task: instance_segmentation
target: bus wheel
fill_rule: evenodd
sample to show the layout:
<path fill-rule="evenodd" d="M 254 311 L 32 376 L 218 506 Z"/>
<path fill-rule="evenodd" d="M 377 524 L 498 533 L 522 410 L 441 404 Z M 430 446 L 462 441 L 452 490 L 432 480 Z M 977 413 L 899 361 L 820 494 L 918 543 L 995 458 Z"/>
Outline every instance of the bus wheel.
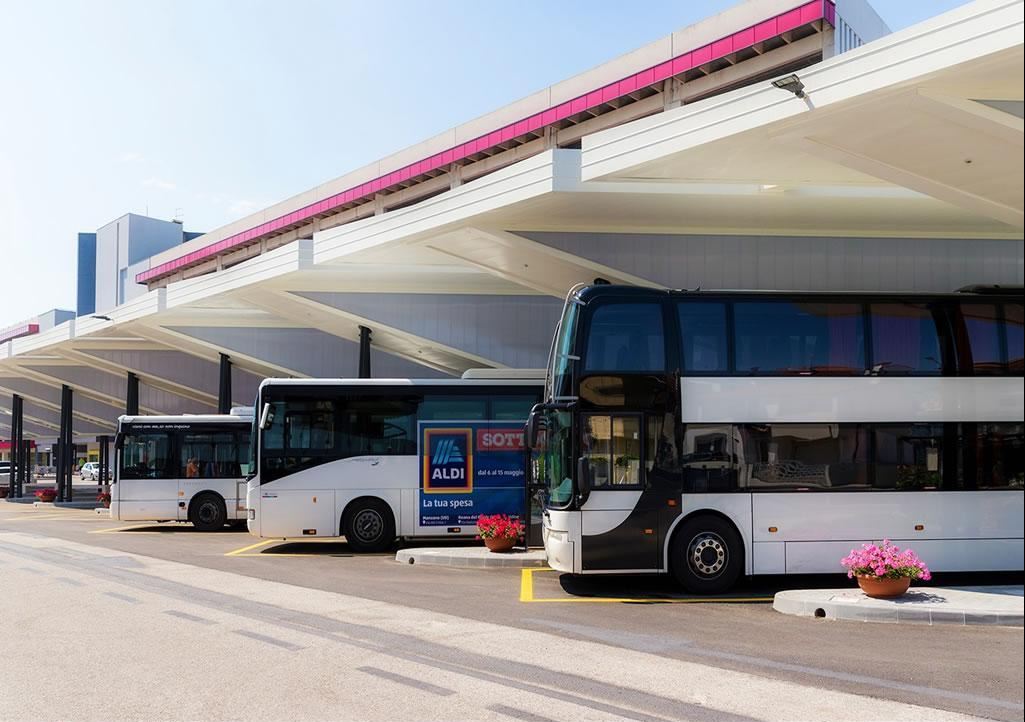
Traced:
<path fill-rule="evenodd" d="M 389 506 L 380 499 L 372 498 L 356 499 L 348 505 L 343 516 L 342 530 L 350 548 L 357 552 L 380 552 L 388 549 L 395 539 L 395 521 Z"/>
<path fill-rule="evenodd" d="M 689 592 L 697 594 L 712 594 L 724 592 L 733 586 L 741 574 L 743 567 L 742 542 L 734 527 L 720 517 L 708 515 L 686 520 L 675 533 L 670 548 L 670 568 L 677 582 Z"/>
<path fill-rule="evenodd" d="M 218 495 L 211 493 L 203 493 L 192 499 L 189 510 L 189 519 L 198 531 L 215 531 L 223 528 L 226 522 L 226 511 L 224 501 Z"/>

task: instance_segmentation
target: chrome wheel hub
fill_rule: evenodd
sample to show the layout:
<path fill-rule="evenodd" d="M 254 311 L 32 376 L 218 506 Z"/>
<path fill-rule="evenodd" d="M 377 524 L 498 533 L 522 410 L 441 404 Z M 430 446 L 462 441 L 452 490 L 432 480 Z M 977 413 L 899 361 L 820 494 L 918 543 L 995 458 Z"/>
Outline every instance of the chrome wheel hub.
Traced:
<path fill-rule="evenodd" d="M 690 568 L 697 575 L 708 578 L 717 576 L 723 571 L 728 561 L 728 552 L 726 544 L 720 536 L 712 532 L 702 532 L 694 537 L 689 544 L 687 557 Z"/>

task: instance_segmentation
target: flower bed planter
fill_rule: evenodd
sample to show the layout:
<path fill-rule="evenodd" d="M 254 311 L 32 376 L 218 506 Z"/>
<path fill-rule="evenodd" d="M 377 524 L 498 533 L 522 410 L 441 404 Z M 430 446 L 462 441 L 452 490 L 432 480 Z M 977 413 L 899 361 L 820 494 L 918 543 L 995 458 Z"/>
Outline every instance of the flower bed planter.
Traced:
<path fill-rule="evenodd" d="M 514 548 L 516 542 L 516 538 L 486 538 L 484 541 L 486 546 L 491 552 L 500 553 L 506 553 L 510 551 Z"/>
<path fill-rule="evenodd" d="M 931 578 L 929 570 L 911 549 L 902 550 L 885 539 L 881 546 L 873 544 L 864 544 L 861 549 L 854 549 L 840 562 L 847 570 L 848 578 L 856 578 L 860 588 L 866 596 L 882 599 L 899 597 L 907 592 L 913 579 L 927 581 Z"/>
<path fill-rule="evenodd" d="M 34 494 L 39 501 L 46 503 L 52 503 L 55 499 L 57 495 L 55 489 L 41 489 L 34 492 Z"/>
<path fill-rule="evenodd" d="M 895 579 L 856 575 L 859 586 L 865 595 L 873 598 L 884 599 L 900 597 L 908 591 L 911 580 L 908 576 Z"/>
<path fill-rule="evenodd" d="M 479 537 L 483 539 L 489 551 L 497 553 L 506 553 L 512 550 L 518 540 L 523 536 L 525 529 L 523 522 L 505 515 L 495 514 L 497 515 L 481 515 L 477 521 Z"/>

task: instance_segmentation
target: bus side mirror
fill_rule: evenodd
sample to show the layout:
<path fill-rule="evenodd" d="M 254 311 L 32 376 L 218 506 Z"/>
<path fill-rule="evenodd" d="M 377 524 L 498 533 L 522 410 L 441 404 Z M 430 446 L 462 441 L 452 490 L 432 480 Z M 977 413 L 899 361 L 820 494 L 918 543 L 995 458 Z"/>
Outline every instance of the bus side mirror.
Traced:
<path fill-rule="evenodd" d="M 581 455 L 577 462 L 577 481 L 578 493 L 582 499 L 586 499 L 590 492 L 591 488 L 591 484 L 590 465 L 587 457 Z"/>
<path fill-rule="evenodd" d="M 543 404 L 536 404 L 529 413 L 525 428 L 525 438 L 526 446 L 530 449 L 535 449 L 537 446 L 543 411 Z"/>
<path fill-rule="evenodd" d="M 262 430 L 266 430 L 274 420 L 274 412 L 270 403 L 264 403 L 261 413 L 259 423 L 259 428 Z"/>
<path fill-rule="evenodd" d="M 114 444 L 115 450 L 120 451 L 123 449 L 124 443 L 124 434 L 120 433 L 115 435 Z"/>

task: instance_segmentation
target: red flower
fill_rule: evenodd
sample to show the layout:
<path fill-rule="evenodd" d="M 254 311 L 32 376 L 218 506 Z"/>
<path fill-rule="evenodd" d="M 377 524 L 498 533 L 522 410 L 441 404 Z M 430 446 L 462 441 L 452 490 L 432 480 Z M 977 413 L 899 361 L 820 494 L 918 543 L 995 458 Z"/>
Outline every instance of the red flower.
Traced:
<path fill-rule="evenodd" d="M 502 539 L 507 538 L 518 539 L 523 536 L 525 529 L 523 522 L 518 519 L 502 514 L 482 515 L 478 517 L 477 522 L 480 538 L 485 539 L 493 538 Z"/>

